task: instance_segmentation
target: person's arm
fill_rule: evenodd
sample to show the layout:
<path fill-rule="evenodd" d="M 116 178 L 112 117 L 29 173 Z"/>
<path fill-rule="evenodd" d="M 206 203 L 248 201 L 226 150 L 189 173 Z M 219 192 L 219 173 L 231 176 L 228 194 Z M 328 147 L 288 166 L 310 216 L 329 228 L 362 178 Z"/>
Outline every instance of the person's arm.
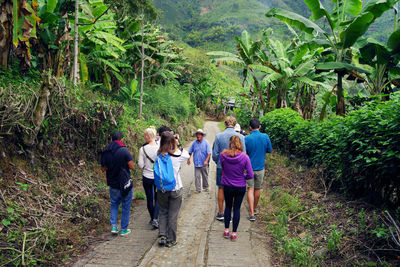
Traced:
<path fill-rule="evenodd" d="M 132 160 L 127 163 L 129 168 L 130 169 L 134 169 L 134 164 Z"/>
<path fill-rule="evenodd" d="M 208 166 L 209 162 L 210 159 L 212 154 L 211 153 L 211 148 L 210 144 L 206 141 L 207 155 L 208 153 L 208 155 L 204 163 L 204 167 Z"/>
<path fill-rule="evenodd" d="M 241 134 L 240 138 L 243 146 L 243 153 L 246 153 L 246 148 L 245 139 Z"/>
<path fill-rule="evenodd" d="M 183 149 L 180 157 L 177 158 L 180 164 L 181 163 L 182 163 L 188 160 L 190 157 L 189 153 L 184 149 Z"/>
<path fill-rule="evenodd" d="M 254 174 L 251 163 L 250 159 L 246 154 L 245 168 L 246 172 L 245 179 L 248 180 L 252 179 L 254 178 Z"/>
<path fill-rule="evenodd" d="M 131 154 L 128 150 L 129 149 L 125 148 L 125 159 L 127 163 L 129 169 L 132 169 L 130 170 L 134 169 L 134 167 L 133 158 Z"/>
<path fill-rule="evenodd" d="M 138 166 L 141 170 L 142 169 L 145 167 L 145 161 L 144 157 L 145 157 L 143 150 L 145 148 L 142 148 L 144 147 L 140 148 L 139 153 Z"/>
<path fill-rule="evenodd" d="M 218 163 L 220 159 L 220 151 L 221 153 L 219 146 L 219 140 L 216 138 L 213 145 L 212 158 L 214 162 L 218 164 Z"/>
<path fill-rule="evenodd" d="M 191 160 L 191 156 L 194 150 L 194 143 L 193 143 L 190 148 L 188 154 L 189 152 L 189 159 L 187 160 L 187 164 L 190 165 L 191 163 L 190 158 Z"/>
<path fill-rule="evenodd" d="M 266 140 L 267 138 L 266 143 L 267 141 L 267 153 L 271 153 L 272 151 L 272 145 L 269 137 L 267 134 L 266 138 L 267 136 Z"/>

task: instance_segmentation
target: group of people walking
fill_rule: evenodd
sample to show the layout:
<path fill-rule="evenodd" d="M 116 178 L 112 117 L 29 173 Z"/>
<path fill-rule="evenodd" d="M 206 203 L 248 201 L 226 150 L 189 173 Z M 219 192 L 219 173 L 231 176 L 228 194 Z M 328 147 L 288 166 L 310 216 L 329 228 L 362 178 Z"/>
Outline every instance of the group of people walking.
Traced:
<path fill-rule="evenodd" d="M 249 204 L 249 220 L 254 222 L 264 174 L 266 153 L 271 153 L 272 147 L 268 135 L 259 132 L 260 124 L 257 119 L 251 119 L 250 124 L 251 134 L 247 136 L 235 131 L 236 121 L 234 117 L 228 116 L 225 121 L 226 130 L 217 135 L 212 148 L 205 138 L 206 134 L 201 128 L 196 133 L 196 140 L 187 152 L 180 144 L 179 137 L 167 126 L 160 127 L 157 131 L 154 127 L 147 128 L 144 132 L 145 143 L 139 150 L 138 166 L 143 171 L 142 183 L 146 195 L 147 207 L 150 217 L 150 223 L 154 229 L 159 229 L 159 246 L 171 247 L 177 245 L 177 219 L 182 204 L 183 186 L 180 174 L 181 164 L 185 162 L 190 166 L 192 154 L 195 174 L 195 193 L 209 192 L 209 183 L 208 179 L 210 158 L 217 164 L 216 183 L 218 187 L 218 212 L 216 219 L 225 223 L 224 237 L 234 241 L 238 238 L 237 231 L 240 219 L 240 208 L 247 189 L 247 196 Z M 124 236 L 132 232 L 128 228 L 131 204 L 133 193 L 133 187 L 129 171 L 134 168 L 133 159 L 123 142 L 123 134 L 119 132 L 114 132 L 111 137 L 111 142 L 101 154 L 101 162 L 102 170 L 106 172 L 107 184 L 110 188 L 111 213 L 110 220 L 112 233 Z M 122 206 L 121 228 L 119 231 L 117 222 L 118 208 Z M 232 229 L 229 227 L 232 221 Z"/>

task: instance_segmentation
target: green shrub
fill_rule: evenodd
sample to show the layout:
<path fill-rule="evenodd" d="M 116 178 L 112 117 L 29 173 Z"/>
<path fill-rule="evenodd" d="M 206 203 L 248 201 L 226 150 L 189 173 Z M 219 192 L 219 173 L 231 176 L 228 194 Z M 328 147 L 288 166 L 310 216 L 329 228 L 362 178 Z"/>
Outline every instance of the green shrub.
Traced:
<path fill-rule="evenodd" d="M 283 151 L 289 151 L 293 148 L 293 144 L 290 142 L 289 137 L 290 129 L 297 126 L 299 124 L 304 123 L 304 121 L 300 115 L 296 112 L 291 109 L 287 108 L 277 109 L 273 111 L 268 113 L 260 119 L 261 126 L 261 130 L 265 132 L 270 136 L 273 147 L 279 149 Z"/>
<path fill-rule="evenodd" d="M 294 111 L 289 109 L 279 109 L 265 115 L 261 120 L 263 130 L 268 133 L 274 146 L 287 153 L 294 153 L 299 156 L 305 158 L 310 165 L 322 165 L 329 180 L 334 182 L 337 188 L 354 197 L 366 197 L 376 204 L 389 204 L 395 207 L 400 204 L 400 119 L 400 93 L 395 93 L 390 101 L 370 104 L 350 113 L 344 118 L 336 117 L 331 120 L 321 122 L 305 121 Z"/>
<path fill-rule="evenodd" d="M 234 111 L 237 121 L 241 126 L 243 128 L 248 127 L 249 123 L 252 118 L 251 112 L 249 109 L 245 109 L 235 108 Z"/>

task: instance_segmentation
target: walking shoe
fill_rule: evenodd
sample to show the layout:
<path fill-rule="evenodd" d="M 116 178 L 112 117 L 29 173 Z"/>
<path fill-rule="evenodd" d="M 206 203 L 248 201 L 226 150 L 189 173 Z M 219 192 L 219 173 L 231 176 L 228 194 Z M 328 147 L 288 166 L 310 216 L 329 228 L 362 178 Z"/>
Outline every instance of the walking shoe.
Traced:
<path fill-rule="evenodd" d="M 258 215 L 259 213 L 259 212 L 256 208 L 254 211 L 254 215 Z"/>
<path fill-rule="evenodd" d="M 217 214 L 216 217 L 217 220 L 220 221 L 224 221 L 224 215 L 222 214 Z"/>
<path fill-rule="evenodd" d="M 256 220 L 255 216 L 250 216 L 249 215 L 248 220 L 254 222 Z"/>
<path fill-rule="evenodd" d="M 202 191 L 197 191 L 196 189 L 195 193 L 200 194 L 201 192 Z"/>
<path fill-rule="evenodd" d="M 158 243 L 160 247 L 168 245 L 167 244 L 167 238 L 164 236 L 160 236 L 158 242 Z"/>
<path fill-rule="evenodd" d="M 157 219 L 153 219 L 151 222 L 151 226 L 152 225 L 154 229 L 158 229 L 159 227 L 159 223 Z"/>
<path fill-rule="evenodd" d="M 112 227 L 111 232 L 114 236 L 115 235 L 119 233 L 119 231 L 117 227 Z"/>
<path fill-rule="evenodd" d="M 228 230 L 224 230 L 223 237 L 227 239 L 230 237 L 230 233 L 229 228 Z"/>
<path fill-rule="evenodd" d="M 237 233 L 232 233 L 230 237 L 231 239 L 231 241 L 237 241 L 238 235 Z"/>
<path fill-rule="evenodd" d="M 207 188 L 202 190 L 205 192 L 209 192 L 209 189 Z"/>
<path fill-rule="evenodd" d="M 166 245 L 166 247 L 170 248 L 177 245 L 177 242 L 175 241 L 168 241 Z"/>
<path fill-rule="evenodd" d="M 126 230 L 121 230 L 120 234 L 121 236 L 125 236 L 131 233 L 131 230 L 129 229 L 124 229 Z"/>

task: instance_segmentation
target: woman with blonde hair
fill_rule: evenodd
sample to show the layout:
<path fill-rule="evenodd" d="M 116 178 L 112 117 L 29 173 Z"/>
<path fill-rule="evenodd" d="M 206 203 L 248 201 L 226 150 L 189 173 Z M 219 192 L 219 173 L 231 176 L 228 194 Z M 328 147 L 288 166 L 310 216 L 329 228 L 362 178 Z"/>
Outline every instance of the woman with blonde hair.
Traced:
<path fill-rule="evenodd" d="M 220 156 L 220 160 L 222 168 L 222 174 L 221 183 L 224 187 L 225 208 L 224 215 L 225 229 L 223 235 L 226 239 L 230 237 L 232 241 L 237 241 L 237 230 L 240 219 L 240 210 L 243 199 L 246 192 L 246 180 L 253 179 L 254 175 L 249 157 L 243 153 L 243 146 L 239 136 L 232 136 L 229 141 L 229 148 L 223 151 Z M 233 220 L 232 234 L 229 229 L 231 218 L 232 210 L 233 209 Z"/>
<path fill-rule="evenodd" d="M 150 223 L 156 230 L 159 226 L 158 220 L 159 208 L 157 198 L 156 185 L 155 187 L 154 178 L 153 167 L 155 159 L 157 155 L 159 147 L 155 142 L 156 136 L 156 131 L 154 127 L 151 126 L 144 131 L 144 138 L 146 143 L 141 147 L 139 151 L 139 155 L 138 166 L 143 172 L 142 184 L 145 191 L 147 203 L 147 207 L 150 217 Z"/>

